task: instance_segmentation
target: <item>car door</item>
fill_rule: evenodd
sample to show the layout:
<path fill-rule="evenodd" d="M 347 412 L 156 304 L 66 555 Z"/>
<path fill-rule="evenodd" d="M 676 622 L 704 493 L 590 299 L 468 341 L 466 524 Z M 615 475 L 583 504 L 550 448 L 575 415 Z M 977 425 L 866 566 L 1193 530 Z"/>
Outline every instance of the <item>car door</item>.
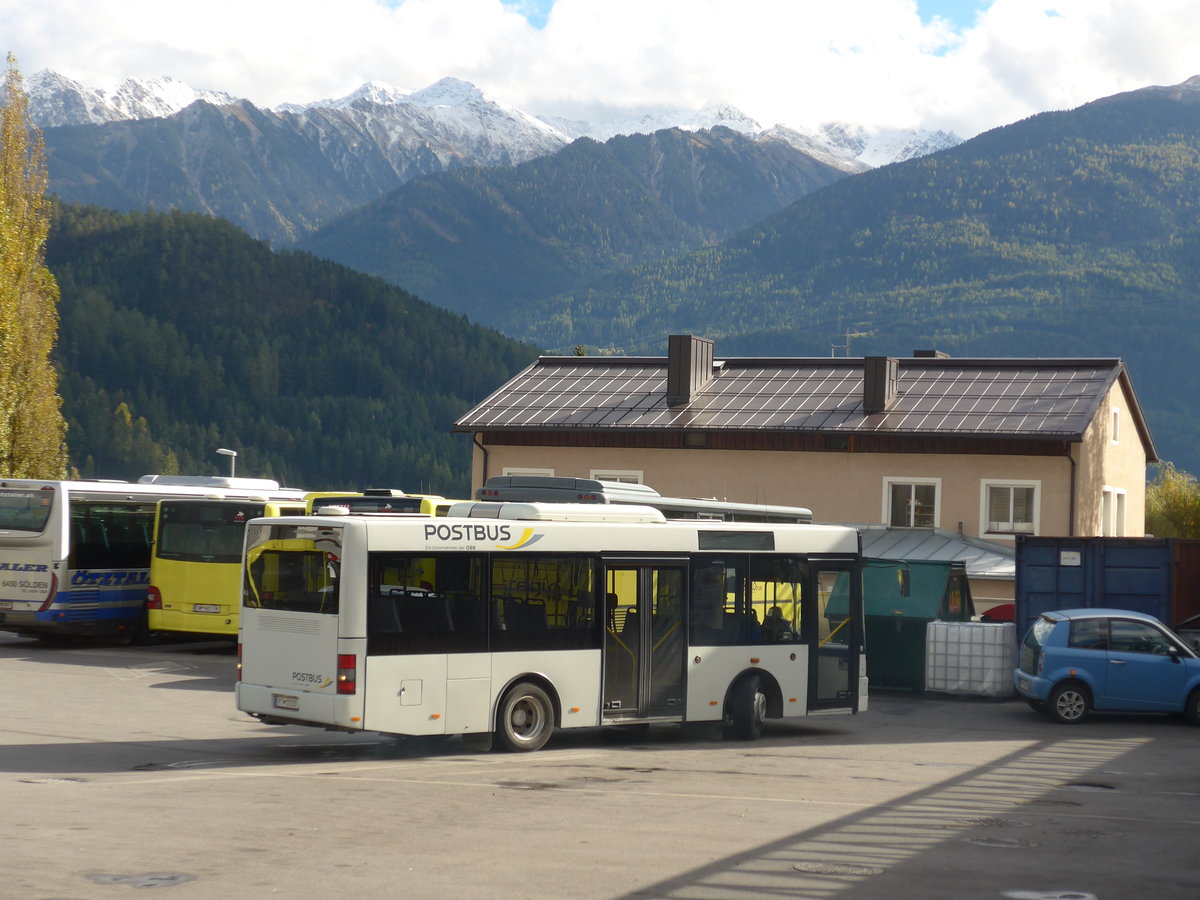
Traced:
<path fill-rule="evenodd" d="M 1189 669 L 1178 656 L 1171 656 L 1170 649 L 1178 646 L 1164 631 L 1147 622 L 1112 617 L 1109 622 L 1110 634 L 1107 671 L 1107 686 L 1104 698 L 1097 697 L 1097 708 L 1167 711 L 1181 708 L 1183 688 Z"/>

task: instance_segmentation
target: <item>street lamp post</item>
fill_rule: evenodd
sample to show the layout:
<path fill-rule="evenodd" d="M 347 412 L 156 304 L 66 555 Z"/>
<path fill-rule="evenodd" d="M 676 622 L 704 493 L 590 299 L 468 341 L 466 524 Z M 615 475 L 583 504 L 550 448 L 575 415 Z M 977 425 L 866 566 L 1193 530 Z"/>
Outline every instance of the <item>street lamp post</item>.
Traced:
<path fill-rule="evenodd" d="M 230 479 L 235 476 L 236 459 L 238 455 L 237 451 L 235 450 L 223 448 L 217 448 L 216 453 L 230 458 Z"/>

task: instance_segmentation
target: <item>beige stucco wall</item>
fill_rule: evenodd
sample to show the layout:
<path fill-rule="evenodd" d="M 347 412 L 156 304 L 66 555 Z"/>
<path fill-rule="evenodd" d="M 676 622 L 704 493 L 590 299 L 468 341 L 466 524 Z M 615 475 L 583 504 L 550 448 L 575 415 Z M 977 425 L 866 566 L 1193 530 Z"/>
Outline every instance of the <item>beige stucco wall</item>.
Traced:
<path fill-rule="evenodd" d="M 1014 602 L 1015 592 L 1015 585 L 1012 579 L 1005 580 L 968 578 L 977 616 L 996 606 Z"/>
<path fill-rule="evenodd" d="M 1039 533 L 1067 534 L 1071 467 L 1067 458 L 819 452 L 625 449 L 499 446 L 488 449 L 487 475 L 503 475 L 506 468 L 550 469 L 555 475 L 589 477 L 597 470 L 637 471 L 644 483 L 669 496 L 714 497 L 727 500 L 804 506 L 812 509 L 816 521 L 859 523 L 885 523 L 885 479 L 940 480 L 937 527 L 970 535 L 980 536 L 982 491 L 985 481 L 1037 482 L 1041 490 Z M 472 489 L 483 483 L 482 453 L 476 447 Z"/>
<path fill-rule="evenodd" d="M 1079 448 L 1079 509 L 1077 519 L 1078 535 L 1097 536 L 1105 534 L 1102 523 L 1104 489 L 1109 487 L 1114 493 L 1125 492 L 1124 535 L 1133 537 L 1145 535 L 1146 454 L 1132 416 L 1128 399 L 1119 381 L 1112 387 L 1097 416 L 1085 433 L 1083 441 Z M 1117 434 L 1113 434 L 1113 410 L 1116 410 Z M 1108 533 L 1114 535 L 1120 533 L 1110 528 Z"/>

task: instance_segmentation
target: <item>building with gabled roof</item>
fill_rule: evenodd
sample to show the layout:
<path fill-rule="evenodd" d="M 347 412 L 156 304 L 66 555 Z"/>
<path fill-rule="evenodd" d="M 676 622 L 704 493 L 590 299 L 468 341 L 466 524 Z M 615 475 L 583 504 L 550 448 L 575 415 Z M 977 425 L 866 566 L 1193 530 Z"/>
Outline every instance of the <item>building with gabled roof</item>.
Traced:
<path fill-rule="evenodd" d="M 895 527 L 936 528 L 1010 546 L 1016 534 L 1142 536 L 1147 464 L 1158 458 L 1125 364 L 1119 359 L 1027 359 L 951 358 L 935 351 L 918 351 L 912 358 L 717 358 L 710 339 L 674 334 L 665 357 L 541 357 L 457 420 L 454 428 L 473 435 L 472 489 L 494 474 L 547 474 L 643 482 L 666 494 L 810 507 L 816 521 L 874 523 Z"/>

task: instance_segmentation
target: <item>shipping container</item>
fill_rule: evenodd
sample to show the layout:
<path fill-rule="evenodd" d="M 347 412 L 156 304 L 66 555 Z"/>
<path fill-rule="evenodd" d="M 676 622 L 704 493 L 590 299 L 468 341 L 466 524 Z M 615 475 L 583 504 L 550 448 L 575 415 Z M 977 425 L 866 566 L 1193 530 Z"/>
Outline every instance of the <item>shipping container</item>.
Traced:
<path fill-rule="evenodd" d="M 1016 632 L 1019 640 L 1042 612 L 1073 608 L 1108 608 L 1136 610 L 1156 617 L 1175 628 L 1200 613 L 1200 540 L 1168 538 L 1044 537 L 1017 536 L 1016 543 Z"/>

